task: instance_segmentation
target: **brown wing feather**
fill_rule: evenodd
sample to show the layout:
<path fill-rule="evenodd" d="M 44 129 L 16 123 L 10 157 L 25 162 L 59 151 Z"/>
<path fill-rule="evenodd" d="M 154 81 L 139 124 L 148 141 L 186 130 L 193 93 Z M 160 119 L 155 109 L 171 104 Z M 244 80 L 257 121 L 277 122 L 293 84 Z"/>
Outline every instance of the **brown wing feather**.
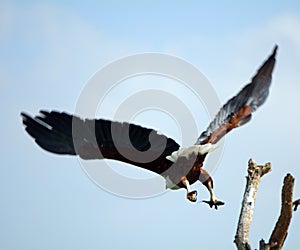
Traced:
<path fill-rule="evenodd" d="M 246 123 L 250 121 L 253 112 L 265 102 L 269 93 L 269 89 L 271 82 L 272 78 L 272 74 L 274 67 L 276 59 L 275 59 L 278 46 L 275 46 L 273 53 L 259 69 L 255 76 L 252 79 L 251 83 L 247 84 L 239 93 L 228 101 L 220 110 L 214 119 L 210 124 L 207 129 L 203 132 L 197 140 L 196 144 L 216 143 L 227 133 L 233 129 Z"/>

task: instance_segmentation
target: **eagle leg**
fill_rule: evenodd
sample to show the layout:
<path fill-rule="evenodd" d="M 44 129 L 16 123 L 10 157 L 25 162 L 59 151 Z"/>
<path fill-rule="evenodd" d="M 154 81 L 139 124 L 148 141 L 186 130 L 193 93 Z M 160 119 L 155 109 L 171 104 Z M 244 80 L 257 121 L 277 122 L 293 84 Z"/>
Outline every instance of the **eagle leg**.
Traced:
<path fill-rule="evenodd" d="M 220 206 L 225 204 L 225 203 L 217 199 L 217 198 L 214 194 L 213 188 L 212 187 L 211 182 L 208 182 L 207 185 L 205 185 L 209 191 L 210 195 L 210 200 L 208 201 L 203 200 L 202 202 L 207 203 L 210 207 L 210 208 L 214 207 L 217 211 L 219 205 Z"/>
<path fill-rule="evenodd" d="M 213 207 L 216 209 L 218 209 L 218 206 L 226 204 L 223 202 L 218 200 L 214 193 L 213 186 L 213 180 L 209 173 L 205 170 L 202 168 L 201 167 L 201 172 L 199 177 L 199 181 L 208 189 L 210 196 L 210 200 L 208 201 L 204 201 L 204 200 L 201 202 L 207 203 L 211 208 Z"/>
<path fill-rule="evenodd" d="M 195 190 L 192 191 L 188 180 L 187 180 L 186 176 L 182 177 L 181 180 L 182 184 L 186 187 L 187 191 L 187 199 L 192 202 L 196 202 L 197 200 L 197 191 Z"/>

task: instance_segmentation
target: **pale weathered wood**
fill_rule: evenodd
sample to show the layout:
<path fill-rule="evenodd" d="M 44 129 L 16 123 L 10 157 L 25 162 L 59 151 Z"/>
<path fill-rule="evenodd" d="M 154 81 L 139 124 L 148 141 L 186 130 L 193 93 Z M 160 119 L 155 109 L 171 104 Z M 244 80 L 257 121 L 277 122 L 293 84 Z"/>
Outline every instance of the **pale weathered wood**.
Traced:
<path fill-rule="evenodd" d="M 250 250 L 251 246 L 249 240 L 250 225 L 251 225 L 254 208 L 256 197 L 256 195 L 261 178 L 263 175 L 271 171 L 271 165 L 272 164 L 268 163 L 262 166 L 255 164 L 251 158 L 248 164 L 248 173 L 246 186 L 244 194 L 240 216 L 236 233 L 234 241 L 236 245 L 238 250 Z M 287 236 L 290 223 L 292 216 L 293 210 L 293 206 L 295 206 L 294 211 L 296 211 L 299 204 L 300 206 L 300 199 L 293 202 L 293 191 L 295 178 L 291 174 L 287 174 L 284 180 L 281 195 L 281 210 L 280 215 L 277 221 L 269 240 L 269 243 L 267 243 L 262 239 L 260 240 L 259 245 L 259 250 L 281 250 Z"/>
<path fill-rule="evenodd" d="M 234 242 L 236 245 L 238 250 L 246 250 L 251 249 L 249 238 L 250 225 L 251 225 L 256 197 L 256 195 L 259 185 L 262 176 L 270 172 L 271 170 L 271 162 L 264 165 L 257 165 L 251 158 L 248 163 L 248 176 L 246 177 L 247 181 L 243 199 L 242 206 Z"/>

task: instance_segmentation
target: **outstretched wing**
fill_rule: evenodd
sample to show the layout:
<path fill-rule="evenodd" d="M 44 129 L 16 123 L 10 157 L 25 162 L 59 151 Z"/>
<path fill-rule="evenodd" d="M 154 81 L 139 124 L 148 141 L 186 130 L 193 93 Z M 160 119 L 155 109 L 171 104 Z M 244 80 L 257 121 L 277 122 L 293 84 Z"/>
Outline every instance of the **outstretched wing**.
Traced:
<path fill-rule="evenodd" d="M 174 140 L 159 134 L 154 130 L 145 128 L 134 124 L 116 122 L 100 119 L 81 119 L 75 116 L 54 111 L 49 112 L 45 111 L 40 111 L 41 115 L 33 117 L 21 112 L 26 131 L 34 138 L 36 143 L 42 148 L 50 152 L 58 154 L 78 155 L 84 159 L 112 159 L 132 164 L 160 174 L 171 166 L 172 162 L 166 159 L 166 156 L 179 149 L 179 145 Z"/>
<path fill-rule="evenodd" d="M 252 79 L 251 83 L 247 84 L 239 93 L 228 101 L 220 110 L 217 114 L 213 121 L 209 124 L 208 128 L 203 132 L 197 140 L 196 144 L 216 143 L 227 133 L 233 129 L 246 123 L 250 121 L 252 113 L 260 106 L 265 102 L 269 93 L 269 89 L 271 82 L 272 76 L 272 72 L 275 64 L 275 60 L 277 49 L 276 45 L 272 54 L 261 67 L 256 74 Z"/>

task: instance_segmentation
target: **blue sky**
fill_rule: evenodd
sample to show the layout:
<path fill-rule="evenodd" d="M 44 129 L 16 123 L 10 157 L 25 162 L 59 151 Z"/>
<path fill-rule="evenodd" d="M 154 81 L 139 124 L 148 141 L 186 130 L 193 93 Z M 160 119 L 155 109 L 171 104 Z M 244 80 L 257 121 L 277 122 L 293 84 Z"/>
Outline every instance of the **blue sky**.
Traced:
<path fill-rule="evenodd" d="M 0 58 L 1 146 L 2 158 L 0 181 L 1 206 L 0 211 L 0 249 L 7 249 L 229 249 L 234 249 L 233 241 L 244 189 L 247 161 L 252 156 L 257 163 L 272 162 L 273 171 L 263 178 L 258 195 L 250 237 L 253 247 L 257 247 L 260 238 L 268 239 L 279 213 L 280 205 L 280 192 L 284 176 L 289 172 L 296 177 L 295 198 L 300 196 L 298 181 L 300 177 L 298 154 L 300 133 L 299 95 L 300 35 L 300 1 L 256 1 L 240 3 L 233 1 L 218 2 L 174 1 L 159 2 L 139 1 L 97 1 L 84 3 L 64 1 L 8 1 L 0 3 Z M 227 204 L 216 212 L 201 204 L 193 204 L 186 201 L 184 190 L 171 192 L 147 199 L 132 199 L 122 198 L 105 191 L 93 183 L 85 174 L 77 158 L 52 155 L 38 148 L 24 131 L 19 114 L 23 110 L 35 115 L 40 109 L 59 110 L 73 112 L 81 92 L 88 80 L 95 72 L 111 62 L 129 55 L 146 52 L 157 52 L 173 55 L 183 59 L 197 67 L 208 79 L 223 103 L 235 94 L 246 84 L 271 51 L 275 44 L 279 44 L 278 61 L 274 73 L 270 96 L 265 105 L 255 113 L 252 122 L 227 136 L 221 160 L 213 174 L 217 196 Z M 136 120 L 140 125 L 154 127 L 180 142 L 180 132 L 169 118 L 155 112 L 148 115 L 142 114 Z M 119 94 L 142 90 L 133 86 L 144 79 L 146 85 L 155 80 L 154 87 L 169 84 L 167 80 L 141 77 L 121 86 L 115 95 L 108 96 L 108 103 L 116 107 L 119 103 Z M 295 212 L 286 243 L 286 249 L 295 249 L 299 242 L 299 214 Z M 199 114 L 196 107 L 193 113 L 197 119 L 198 133 L 207 126 L 210 119 L 199 104 Z M 121 164 L 116 166 L 121 172 L 144 178 L 147 174 Z M 208 193 L 201 185 L 195 184 L 200 199 L 207 199 Z M 183 95 L 182 99 L 189 106 L 195 106 L 192 100 Z M 114 116 L 106 111 L 105 116 L 109 118 Z"/>

